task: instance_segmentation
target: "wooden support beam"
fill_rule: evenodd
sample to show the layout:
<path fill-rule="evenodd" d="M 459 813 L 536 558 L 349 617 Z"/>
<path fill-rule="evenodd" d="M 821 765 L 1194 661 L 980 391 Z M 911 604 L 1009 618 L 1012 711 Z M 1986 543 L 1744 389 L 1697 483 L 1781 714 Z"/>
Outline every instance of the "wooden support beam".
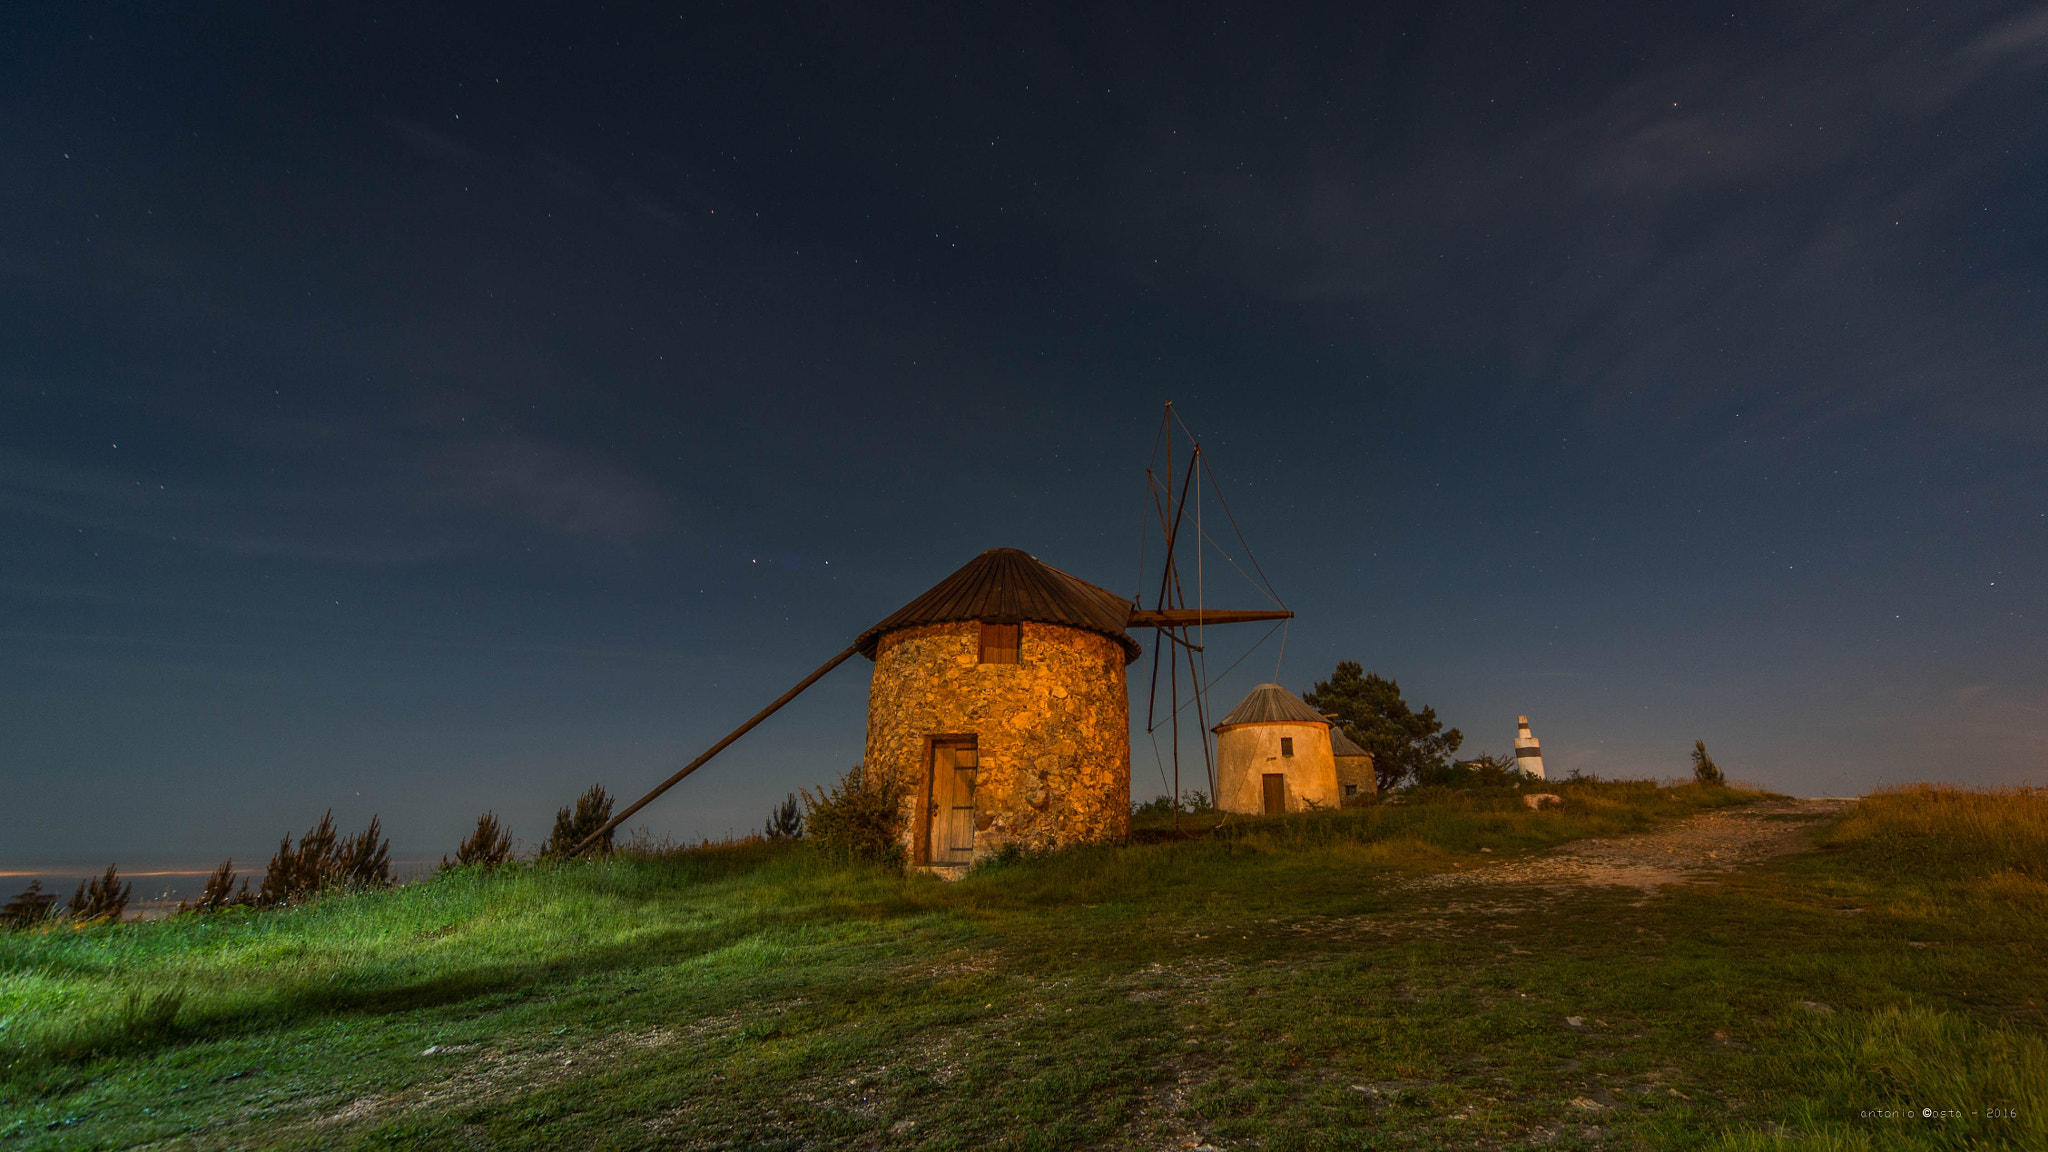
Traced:
<path fill-rule="evenodd" d="M 837 666 L 855 654 L 858 647 L 849 647 L 834 657 L 735 730 L 570 850 L 567 855 L 572 858 L 602 840 L 604 836 L 657 797 L 689 775 Z"/>
<path fill-rule="evenodd" d="M 1234 623 L 1292 619 L 1294 613 L 1283 610 L 1234 610 L 1187 608 L 1149 610 L 1133 609 L 1126 627 L 1181 628 Z"/>

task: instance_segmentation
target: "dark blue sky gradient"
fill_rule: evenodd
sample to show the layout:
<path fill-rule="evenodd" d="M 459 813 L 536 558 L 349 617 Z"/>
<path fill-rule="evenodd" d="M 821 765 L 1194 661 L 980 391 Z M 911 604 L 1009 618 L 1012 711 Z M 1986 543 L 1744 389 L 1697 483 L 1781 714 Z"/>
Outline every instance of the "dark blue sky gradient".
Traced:
<path fill-rule="evenodd" d="M 1200 436 L 1264 569 L 1298 613 L 1278 675 L 1297 691 L 1347 658 L 1394 677 L 1485 751 L 1504 751 L 1526 712 L 1555 771 L 1676 776 L 1700 737 L 1732 775 L 1808 795 L 1918 778 L 2041 783 L 2048 758 L 2048 316 L 2048 6 L 1575 6 L 1544 14 L 1509 5 L 918 10 L 364 5 L 337 12 L 220 5 L 102 12 L 32 5 L 0 22 L 0 818 L 0 866 L 259 859 L 330 806 L 351 827 L 380 812 L 401 855 L 445 852 L 487 806 L 535 844 L 553 810 L 595 780 L 635 797 L 878 620 L 986 547 L 1015 546 L 1121 593 L 1137 592 L 1142 473 L 1167 396 Z M 860 756 L 867 662 L 854 661 L 645 813 L 653 832 L 689 838 L 757 827 L 771 803 Z M 1275 671 L 1278 637 L 1216 687 L 1222 708 Z M 1208 602 L 1264 605 L 1212 550 Z M 1212 637 L 1216 670 L 1264 633 L 1248 625 Z M 1143 731 L 1134 738 L 1134 791 L 1161 791 Z"/>

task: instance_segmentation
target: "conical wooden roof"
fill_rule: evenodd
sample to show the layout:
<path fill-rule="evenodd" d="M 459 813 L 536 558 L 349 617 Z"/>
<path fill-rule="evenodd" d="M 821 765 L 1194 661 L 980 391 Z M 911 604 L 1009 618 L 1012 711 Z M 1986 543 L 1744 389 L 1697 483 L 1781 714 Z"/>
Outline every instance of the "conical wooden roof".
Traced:
<path fill-rule="evenodd" d="M 1143 650 L 1126 632 L 1133 602 L 1046 564 L 1019 549 L 999 548 L 983 552 L 937 585 L 863 633 L 855 641 L 859 651 L 873 660 L 881 637 L 888 632 L 924 624 L 978 620 L 998 623 L 1029 622 L 1063 625 L 1098 633 L 1118 642 L 1126 650 L 1126 664 L 1136 660 Z"/>
<path fill-rule="evenodd" d="M 1257 685 L 1212 731 L 1235 725 L 1278 722 L 1285 723 L 1318 723 L 1335 728 L 1330 720 L 1313 709 L 1298 696 L 1276 683 Z"/>
<path fill-rule="evenodd" d="M 1358 745 L 1347 736 L 1341 726 L 1333 723 L 1330 732 L 1333 755 L 1337 757 L 1358 756 L 1369 756 L 1369 752 Z"/>

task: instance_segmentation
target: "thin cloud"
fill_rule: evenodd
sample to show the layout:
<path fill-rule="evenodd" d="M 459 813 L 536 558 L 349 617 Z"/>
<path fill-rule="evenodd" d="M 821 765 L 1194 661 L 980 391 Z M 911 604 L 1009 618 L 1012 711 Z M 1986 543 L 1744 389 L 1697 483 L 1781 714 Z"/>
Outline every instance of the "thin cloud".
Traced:
<path fill-rule="evenodd" d="M 664 532 L 668 521 L 667 504 L 655 491 L 614 468 L 597 464 L 539 440 L 504 436 L 484 442 L 461 445 L 441 451 L 422 468 L 428 482 L 419 495 L 422 507 L 494 512 L 550 531 L 625 541 L 649 537 Z"/>

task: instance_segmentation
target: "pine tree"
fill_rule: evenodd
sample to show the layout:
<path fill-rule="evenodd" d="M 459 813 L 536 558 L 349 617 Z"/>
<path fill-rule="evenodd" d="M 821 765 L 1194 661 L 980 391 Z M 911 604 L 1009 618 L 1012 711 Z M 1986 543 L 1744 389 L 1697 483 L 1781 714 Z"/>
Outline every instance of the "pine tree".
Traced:
<path fill-rule="evenodd" d="M 539 851 L 543 857 L 564 857 L 601 828 L 610 820 L 614 800 L 601 784 L 595 784 L 578 799 L 573 807 L 559 808 L 552 834 Z M 600 853 L 612 851 L 614 834 L 609 830 L 593 849 Z"/>
<path fill-rule="evenodd" d="M 1696 740 L 1692 758 L 1695 781 L 1703 785 L 1716 787 L 1725 785 L 1725 776 L 1707 752 L 1703 740 Z"/>
<path fill-rule="evenodd" d="M 1365 672 L 1359 662 L 1339 662 L 1330 681 L 1320 681 L 1303 699 L 1319 712 L 1334 717 L 1348 737 L 1372 754 L 1379 790 L 1386 793 L 1405 779 L 1418 778 L 1423 771 L 1447 769 L 1463 738 L 1459 729 L 1445 729 L 1430 706 L 1416 713 L 1407 704 L 1396 681 Z"/>

